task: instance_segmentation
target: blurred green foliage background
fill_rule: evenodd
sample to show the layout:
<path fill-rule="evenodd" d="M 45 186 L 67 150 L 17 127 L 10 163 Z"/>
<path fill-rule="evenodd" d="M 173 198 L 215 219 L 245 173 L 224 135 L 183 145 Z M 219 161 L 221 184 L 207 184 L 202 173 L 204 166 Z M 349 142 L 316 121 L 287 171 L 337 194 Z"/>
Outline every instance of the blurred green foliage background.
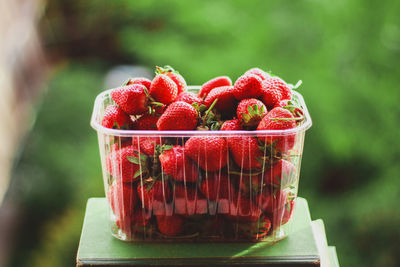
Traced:
<path fill-rule="evenodd" d="M 111 67 L 121 64 L 143 65 L 152 68 L 156 65 L 171 65 L 182 73 L 189 84 L 201 84 L 217 75 L 228 75 L 234 80 L 252 66 L 273 72 L 289 82 L 304 81 L 300 91 L 304 96 L 313 120 L 313 125 L 306 135 L 299 191 L 299 195 L 308 199 L 313 218 L 324 218 L 329 243 L 337 246 L 339 261 L 344 266 L 400 266 L 400 214 L 399 210 L 400 190 L 400 144 L 399 140 L 400 96 L 400 1 L 351 0 L 245 1 L 158 1 L 133 1 L 57 0 L 48 2 L 41 19 L 40 25 L 45 48 L 54 65 L 54 71 L 47 85 L 48 89 L 38 110 L 37 122 L 27 140 L 20 160 L 15 169 L 12 194 L 24 211 L 25 217 L 20 223 L 18 241 L 12 261 L 13 266 L 73 266 L 87 197 L 104 196 L 96 132 L 88 126 L 95 96 L 104 89 L 104 76 Z"/>

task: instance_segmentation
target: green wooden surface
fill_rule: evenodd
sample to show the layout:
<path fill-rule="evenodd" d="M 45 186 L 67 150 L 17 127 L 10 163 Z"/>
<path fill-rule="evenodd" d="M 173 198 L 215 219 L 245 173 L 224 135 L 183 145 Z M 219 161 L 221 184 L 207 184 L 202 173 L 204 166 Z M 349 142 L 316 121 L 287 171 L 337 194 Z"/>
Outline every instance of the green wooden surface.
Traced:
<path fill-rule="evenodd" d="M 126 242 L 118 240 L 111 235 L 108 217 L 106 198 L 91 198 L 88 202 L 77 257 L 78 266 L 102 266 L 115 265 L 124 266 L 153 264 L 157 265 L 206 264 L 231 264 L 235 263 L 258 264 L 273 264 L 284 263 L 293 266 L 319 266 L 320 259 L 316 243 L 314 239 L 310 216 L 306 200 L 302 198 L 296 199 L 296 207 L 291 224 L 286 225 L 291 232 L 288 237 L 272 245 L 263 242 L 257 243 L 154 243 Z"/>

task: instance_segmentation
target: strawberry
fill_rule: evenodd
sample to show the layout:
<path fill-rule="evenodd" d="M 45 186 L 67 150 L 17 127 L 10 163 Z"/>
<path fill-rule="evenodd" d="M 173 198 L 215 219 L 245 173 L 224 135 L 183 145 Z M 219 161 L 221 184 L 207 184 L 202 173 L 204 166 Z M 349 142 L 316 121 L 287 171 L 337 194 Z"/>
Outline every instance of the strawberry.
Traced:
<path fill-rule="evenodd" d="M 136 208 L 136 210 L 135 208 L 131 217 L 131 221 L 132 225 L 138 227 L 142 226 L 146 226 L 149 224 L 151 215 L 149 214 L 142 209 L 138 208 Z"/>
<path fill-rule="evenodd" d="M 287 110 L 279 107 L 273 109 L 262 119 L 257 128 L 257 130 L 282 130 L 294 128 L 296 127 L 296 122 L 294 116 Z M 295 134 L 288 135 L 270 136 L 266 136 L 265 134 L 257 133 L 258 139 L 265 143 L 269 146 L 273 145 L 277 151 L 285 151 L 293 148 L 295 141 Z"/>
<path fill-rule="evenodd" d="M 113 105 L 109 105 L 104 112 L 104 115 L 101 123 L 104 127 L 108 128 L 117 129 L 130 129 L 133 127 L 133 123 L 129 115 L 125 113 L 122 109 L 117 106 Z"/>
<path fill-rule="evenodd" d="M 281 79 L 278 77 L 271 77 L 267 79 L 264 84 L 264 90 L 266 90 L 275 89 L 279 91 L 281 95 L 281 99 L 278 100 L 290 100 L 292 97 L 292 93 L 290 89 L 286 83 Z"/>
<path fill-rule="evenodd" d="M 211 136 L 193 136 L 186 141 L 184 148 L 185 153 L 204 170 L 209 171 L 215 171 L 220 169 L 224 167 L 227 163 L 228 147 L 225 138 L 221 137 Z"/>
<path fill-rule="evenodd" d="M 242 169 L 246 170 L 250 170 L 256 168 L 262 168 L 262 162 L 263 152 L 259 149 L 257 139 L 251 136 L 242 136 L 240 137 L 230 136 L 226 138 L 228 144 L 229 150 L 235 163 Z"/>
<path fill-rule="evenodd" d="M 263 80 L 265 80 L 271 77 L 269 74 L 262 70 L 258 68 L 253 68 L 251 69 L 247 71 L 246 71 L 244 75 L 253 74 L 258 76 Z"/>
<path fill-rule="evenodd" d="M 239 221 L 233 224 L 239 236 L 247 240 L 251 239 L 257 241 L 266 237 L 270 231 L 271 229 L 271 222 L 269 218 L 263 215 L 261 215 L 256 221 L 252 222 L 241 222 Z"/>
<path fill-rule="evenodd" d="M 194 107 L 187 103 L 180 101 L 170 104 L 161 116 L 157 122 L 157 126 L 158 130 L 193 130 L 196 128 L 198 120 L 198 112 Z"/>
<path fill-rule="evenodd" d="M 149 93 L 152 98 L 157 101 L 167 105 L 175 101 L 178 94 L 178 89 L 176 84 L 171 78 L 164 74 L 157 74 L 153 80 L 152 80 Z"/>
<path fill-rule="evenodd" d="M 272 167 L 265 171 L 265 181 L 278 187 L 281 189 L 283 189 L 290 185 L 294 185 L 293 184 L 296 180 L 296 167 L 290 162 L 286 160 L 281 159 L 274 163 Z"/>
<path fill-rule="evenodd" d="M 181 216 L 177 215 L 168 216 L 162 215 L 157 215 L 156 217 L 157 221 L 157 225 L 160 232 L 165 235 L 170 236 L 175 236 L 180 234 L 183 230 L 183 226 L 184 220 Z"/>
<path fill-rule="evenodd" d="M 275 107 L 281 107 L 288 110 L 296 117 L 300 117 L 304 116 L 304 113 L 299 104 L 298 105 L 295 101 L 289 100 L 282 100 L 277 104 L 276 103 Z"/>
<path fill-rule="evenodd" d="M 188 187 L 179 184 L 175 184 L 174 201 L 175 213 L 180 214 L 186 216 L 190 216 L 196 214 L 203 214 L 207 213 L 207 199 L 199 193 L 196 188 Z"/>
<path fill-rule="evenodd" d="M 198 93 L 198 97 L 203 98 L 205 98 L 212 89 L 223 86 L 231 86 L 232 84 L 232 83 L 231 79 L 227 76 L 220 76 L 210 80 L 203 84 L 199 92 Z"/>
<path fill-rule="evenodd" d="M 149 178 L 144 181 L 138 184 L 137 192 L 142 204 L 142 208 L 144 208 L 149 211 L 153 211 L 154 214 L 165 214 L 165 211 L 167 203 L 170 202 L 172 196 L 170 186 L 166 180 L 163 181 L 159 180 L 155 181 L 151 178 Z"/>
<path fill-rule="evenodd" d="M 139 77 L 137 78 L 131 78 L 127 81 L 126 85 L 136 84 L 140 84 L 146 87 L 147 90 L 151 89 L 150 88 L 151 82 L 152 81 L 146 78 Z"/>
<path fill-rule="evenodd" d="M 162 68 L 157 66 L 156 69 L 156 74 L 164 74 L 166 75 L 174 81 L 177 86 L 177 93 L 178 95 L 182 93 L 187 91 L 187 84 L 185 80 L 182 75 L 180 75 L 178 71 L 174 70 L 172 67 L 167 65 Z"/>
<path fill-rule="evenodd" d="M 194 94 L 190 92 L 184 92 L 180 94 L 179 94 L 176 100 L 177 101 L 182 101 L 187 103 L 191 105 L 194 103 L 198 103 L 198 105 L 202 104 L 202 100 Z"/>
<path fill-rule="evenodd" d="M 231 131 L 240 130 L 244 130 L 239 119 L 231 119 L 233 120 L 228 120 L 223 123 L 220 130 L 225 131 Z"/>
<path fill-rule="evenodd" d="M 200 188 L 201 193 L 208 199 L 214 201 L 225 199 L 229 200 L 231 196 L 235 194 L 235 191 L 227 175 L 217 172 L 207 173 L 206 178 L 201 181 Z"/>
<path fill-rule="evenodd" d="M 252 128 L 258 126 L 258 125 L 261 120 L 267 113 L 267 109 L 263 103 L 259 100 L 252 98 L 251 99 L 247 99 L 241 100 L 237 108 L 237 116 L 238 118 L 241 122 L 244 127 L 247 127 Z"/>
<path fill-rule="evenodd" d="M 243 75 L 237 79 L 234 85 L 233 93 L 236 99 L 240 100 L 248 98 L 257 98 L 261 96 L 263 92 L 263 83 L 262 79 L 258 76 L 254 74 L 249 74 L 247 75 Z"/>
<path fill-rule="evenodd" d="M 285 191 L 277 190 L 274 192 L 266 188 L 264 191 L 259 194 L 256 198 L 256 202 L 258 205 L 264 212 L 274 216 L 278 214 L 278 211 L 282 209 L 285 205 L 287 201 L 287 194 Z"/>
<path fill-rule="evenodd" d="M 197 181 L 199 175 L 199 171 L 196 165 L 192 162 L 188 156 L 185 157 L 184 151 L 184 147 L 177 145 L 168 150 L 163 151 L 159 156 L 159 159 L 161 163 L 162 170 L 165 174 L 169 175 L 174 179 L 178 181 L 189 182 L 193 182 Z"/>
<path fill-rule="evenodd" d="M 132 140 L 133 145 L 135 145 L 140 148 L 140 151 L 149 156 L 154 156 L 156 152 L 155 151 L 157 145 L 161 145 L 162 139 L 161 137 L 149 136 L 145 136 L 143 137 L 139 137 L 133 138 L 133 142 Z"/>
<path fill-rule="evenodd" d="M 138 177 L 142 177 L 146 171 L 146 156 L 140 153 L 137 147 L 133 146 L 127 146 L 121 148 L 118 150 L 113 150 L 107 155 L 106 160 L 106 168 L 109 173 L 114 177 L 122 180 L 122 181 L 127 183 L 135 181 Z"/>
<path fill-rule="evenodd" d="M 260 208 L 254 203 L 249 199 L 240 195 L 235 195 L 231 198 L 230 205 L 230 210 L 228 215 L 227 213 L 227 219 L 242 222 L 255 222 L 259 219 L 262 214 L 262 212 Z"/>
<path fill-rule="evenodd" d="M 204 104 L 208 107 L 206 108 L 210 107 L 213 102 L 217 99 L 218 99 L 214 107 L 222 116 L 227 118 L 232 116 L 235 112 L 236 107 L 237 105 L 237 101 L 234 96 L 233 93 L 233 87 L 231 86 L 221 86 L 223 87 L 218 87 L 211 90 L 207 96 L 204 101 Z"/>
<path fill-rule="evenodd" d="M 109 186 L 108 194 L 110 205 L 116 217 L 120 219 L 126 217 L 133 215 L 134 206 L 136 205 L 138 199 L 135 190 L 131 184 L 124 183 L 120 182 L 115 182 Z"/>
<path fill-rule="evenodd" d="M 145 113 L 148 109 L 148 99 L 147 92 L 145 86 L 138 84 L 134 84 L 130 85 L 124 86 L 112 90 L 110 94 L 112 99 L 116 102 L 118 106 L 128 114 L 131 115 L 140 115 Z"/>
<path fill-rule="evenodd" d="M 282 97 L 282 95 L 280 91 L 276 88 L 267 88 L 266 83 L 266 81 L 264 81 L 263 86 L 263 93 L 261 98 L 264 103 L 268 108 L 269 109 L 271 109 L 277 106 L 277 104 L 281 101 Z"/>
<path fill-rule="evenodd" d="M 251 197 L 260 193 L 260 191 L 263 187 L 265 185 L 265 181 L 263 180 L 261 175 L 257 172 L 253 174 L 241 172 L 240 174 L 233 174 L 233 177 L 236 178 L 236 179 L 239 184 L 239 190 L 242 195 L 247 197 Z"/>
<path fill-rule="evenodd" d="M 135 121 L 135 126 L 137 130 L 157 130 L 157 124 L 156 126 L 159 117 L 152 114 L 145 114 L 143 115 Z"/>

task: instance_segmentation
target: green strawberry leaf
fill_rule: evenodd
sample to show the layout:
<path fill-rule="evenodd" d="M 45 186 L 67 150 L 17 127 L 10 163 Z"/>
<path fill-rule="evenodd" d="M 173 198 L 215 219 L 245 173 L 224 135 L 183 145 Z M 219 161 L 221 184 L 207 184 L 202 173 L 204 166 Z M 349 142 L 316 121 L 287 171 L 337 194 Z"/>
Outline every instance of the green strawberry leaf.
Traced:
<path fill-rule="evenodd" d="M 127 156 L 127 159 L 131 162 L 135 164 L 139 164 L 137 165 L 141 164 L 141 160 L 137 157 L 131 156 Z"/>
<path fill-rule="evenodd" d="M 133 178 L 135 179 L 136 178 L 141 175 L 142 171 L 141 169 L 140 169 L 136 171 Z"/>

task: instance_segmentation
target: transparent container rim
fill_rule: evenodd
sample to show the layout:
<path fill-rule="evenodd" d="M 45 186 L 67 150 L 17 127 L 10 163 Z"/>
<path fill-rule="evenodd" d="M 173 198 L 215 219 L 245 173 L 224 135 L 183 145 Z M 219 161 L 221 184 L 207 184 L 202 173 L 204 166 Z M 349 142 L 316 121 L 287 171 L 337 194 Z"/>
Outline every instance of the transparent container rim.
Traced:
<path fill-rule="evenodd" d="M 159 137 L 194 136 L 221 136 L 219 137 L 240 135 L 241 136 L 248 136 L 263 135 L 267 136 L 276 135 L 285 135 L 296 134 L 305 131 L 311 127 L 312 121 L 302 95 L 296 91 L 292 91 L 299 101 L 303 109 L 305 120 L 302 124 L 295 128 L 280 130 L 254 130 L 250 131 L 246 130 L 224 131 L 209 131 L 187 130 L 160 131 L 156 130 L 123 130 L 106 128 L 99 123 L 98 115 L 104 99 L 113 89 L 109 89 L 102 92 L 96 97 L 90 123 L 91 127 L 95 129 L 99 133 L 109 135 L 124 137 L 131 137 L 136 136 L 140 137 L 149 136 Z M 188 90 L 198 90 L 202 86 L 188 86 Z"/>

